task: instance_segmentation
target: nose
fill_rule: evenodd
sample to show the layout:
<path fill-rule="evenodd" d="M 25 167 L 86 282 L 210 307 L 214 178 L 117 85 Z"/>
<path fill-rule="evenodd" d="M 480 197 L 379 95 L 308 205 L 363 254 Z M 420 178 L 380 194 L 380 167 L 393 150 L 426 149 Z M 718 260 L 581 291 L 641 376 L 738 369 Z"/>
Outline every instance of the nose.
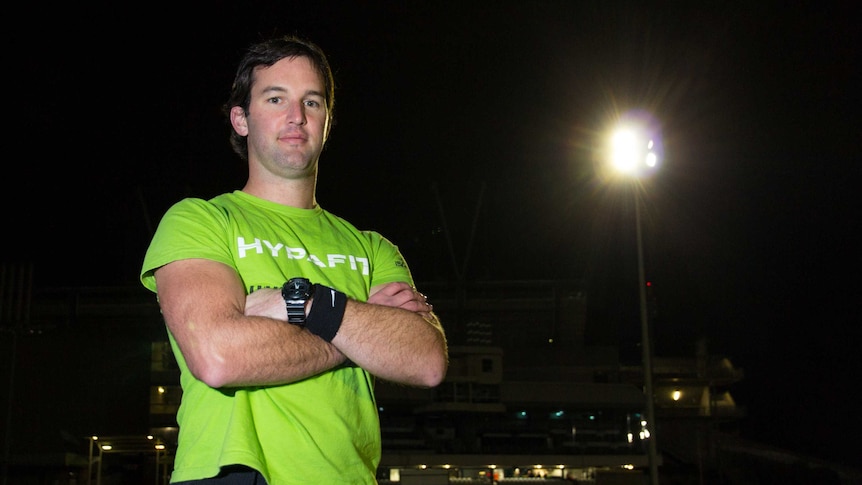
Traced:
<path fill-rule="evenodd" d="M 304 105 L 302 101 L 291 101 L 288 106 L 287 113 L 287 118 L 290 123 L 301 125 L 304 125 L 306 121 L 305 110 Z"/>

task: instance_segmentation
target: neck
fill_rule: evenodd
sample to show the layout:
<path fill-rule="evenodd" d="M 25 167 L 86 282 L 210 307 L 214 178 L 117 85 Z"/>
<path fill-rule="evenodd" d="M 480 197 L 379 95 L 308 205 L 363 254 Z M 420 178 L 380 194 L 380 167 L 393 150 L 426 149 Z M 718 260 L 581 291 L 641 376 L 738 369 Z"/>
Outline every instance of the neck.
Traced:
<path fill-rule="evenodd" d="M 311 178 L 291 180 L 279 179 L 275 181 L 267 182 L 256 180 L 250 178 L 247 182 L 242 191 L 259 198 L 280 204 L 293 207 L 305 209 L 310 209 L 317 206 L 316 197 L 316 178 Z"/>

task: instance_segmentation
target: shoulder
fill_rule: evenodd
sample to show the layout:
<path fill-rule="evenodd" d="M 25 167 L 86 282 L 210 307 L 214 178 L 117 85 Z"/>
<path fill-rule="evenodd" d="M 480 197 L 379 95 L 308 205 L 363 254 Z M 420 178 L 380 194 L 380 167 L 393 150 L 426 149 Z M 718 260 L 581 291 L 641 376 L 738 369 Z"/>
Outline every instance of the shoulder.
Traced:
<path fill-rule="evenodd" d="M 374 230 L 364 229 L 360 229 L 351 222 L 326 210 L 322 210 L 323 217 L 329 218 L 331 224 L 339 226 L 345 231 L 351 232 L 356 237 L 374 246 L 380 245 L 381 244 L 394 246 L 391 241 L 380 233 Z"/>
<path fill-rule="evenodd" d="M 169 208 L 165 214 L 166 219 L 176 217 L 182 218 L 191 217 L 195 218 L 206 217 L 223 218 L 228 216 L 232 209 L 242 205 L 241 201 L 229 194 L 222 194 L 213 198 L 207 200 L 202 198 L 191 197 L 185 198 L 175 203 Z"/>
<path fill-rule="evenodd" d="M 164 214 L 156 229 L 145 254 L 141 275 L 141 279 L 145 286 L 151 289 L 155 288 L 153 274 L 155 269 L 170 262 L 180 259 L 201 258 L 227 263 L 231 261 L 228 247 L 227 230 L 230 218 L 229 212 L 219 200 L 220 196 L 214 199 L 206 200 L 199 198 L 185 198 L 173 204 Z"/>

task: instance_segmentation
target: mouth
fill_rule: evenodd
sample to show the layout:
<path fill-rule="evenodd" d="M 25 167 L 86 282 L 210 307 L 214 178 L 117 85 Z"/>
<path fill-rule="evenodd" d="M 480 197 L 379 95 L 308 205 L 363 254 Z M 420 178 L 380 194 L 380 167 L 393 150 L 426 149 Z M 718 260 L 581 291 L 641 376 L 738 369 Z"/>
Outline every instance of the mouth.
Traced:
<path fill-rule="evenodd" d="M 279 137 L 280 141 L 290 144 L 301 144 L 307 142 L 307 137 L 301 134 L 290 134 Z"/>
<path fill-rule="evenodd" d="M 292 145 L 298 145 L 306 142 L 306 137 L 299 135 L 290 135 L 286 136 L 279 137 L 279 141 L 282 141 L 286 143 L 290 143 Z"/>

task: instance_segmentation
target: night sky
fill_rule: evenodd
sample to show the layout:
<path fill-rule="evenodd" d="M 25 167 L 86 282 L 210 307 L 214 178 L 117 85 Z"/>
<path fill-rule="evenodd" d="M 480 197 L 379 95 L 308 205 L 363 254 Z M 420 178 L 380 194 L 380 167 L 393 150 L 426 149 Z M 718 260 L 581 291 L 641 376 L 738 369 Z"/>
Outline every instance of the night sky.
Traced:
<path fill-rule="evenodd" d="M 379 230 L 402 248 L 417 281 L 582 278 L 588 286 L 592 320 L 638 334 L 634 216 L 631 191 L 600 176 L 598 147 L 615 117 L 634 109 L 650 113 L 660 129 L 665 153 L 661 171 L 643 183 L 641 194 L 647 277 L 655 284 L 659 310 L 654 325 L 657 355 L 693 356 L 697 337 L 707 337 L 711 353 L 727 355 L 747 376 L 732 392 L 751 417 L 743 424 L 746 436 L 821 458 L 850 462 L 858 456 L 862 422 L 855 400 L 860 372 L 860 195 L 860 12 L 855 2 L 811 2 L 810 8 L 779 2 L 643 2 L 596 1 L 474 2 L 223 2 L 191 4 L 149 2 L 135 8 L 107 2 L 101 8 L 74 2 L 55 8 L 29 7 L 5 29 L 7 120 L 4 261 L 35 260 L 37 286 L 134 285 L 150 233 L 167 206 L 185 196 L 208 197 L 243 186 L 246 166 L 228 148 L 228 125 L 220 114 L 242 49 L 270 34 L 297 33 L 317 41 L 328 53 L 336 75 L 336 124 L 322 158 L 318 202 L 362 228 Z"/>

